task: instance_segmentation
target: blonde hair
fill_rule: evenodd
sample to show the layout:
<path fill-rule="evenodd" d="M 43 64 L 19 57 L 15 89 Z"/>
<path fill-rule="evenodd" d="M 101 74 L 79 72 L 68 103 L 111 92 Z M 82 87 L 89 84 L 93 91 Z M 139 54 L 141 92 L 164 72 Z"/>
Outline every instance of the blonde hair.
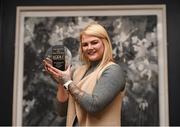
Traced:
<path fill-rule="evenodd" d="M 84 62 L 88 65 L 90 65 L 91 64 L 88 59 L 84 56 L 82 49 L 82 43 L 81 45 L 82 40 L 82 36 L 84 35 L 88 35 L 96 37 L 102 40 L 102 41 L 104 45 L 104 52 L 103 57 L 99 66 L 103 66 L 107 64 L 108 62 L 113 61 L 112 51 L 112 47 L 110 39 L 107 32 L 103 26 L 97 23 L 92 23 L 90 24 L 83 29 L 80 34 L 80 46 L 79 51 L 80 57 L 82 61 L 83 62 Z"/>

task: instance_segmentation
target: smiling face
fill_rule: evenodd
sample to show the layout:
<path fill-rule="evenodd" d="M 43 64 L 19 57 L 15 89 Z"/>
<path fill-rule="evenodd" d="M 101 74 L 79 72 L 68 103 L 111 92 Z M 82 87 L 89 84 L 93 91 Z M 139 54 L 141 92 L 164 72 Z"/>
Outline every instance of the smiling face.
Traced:
<path fill-rule="evenodd" d="M 99 24 L 95 23 L 91 23 L 82 30 L 80 34 L 80 46 L 79 50 L 80 58 L 87 66 L 91 65 L 91 62 L 100 62 L 99 65 L 99 66 L 103 66 L 109 62 L 109 61 L 113 61 L 112 51 L 112 47 L 111 42 L 109 38 L 108 34 L 104 27 Z"/>
<path fill-rule="evenodd" d="M 101 39 L 97 37 L 88 35 L 82 35 L 82 40 L 81 44 L 82 52 L 87 59 L 91 62 L 93 62 L 101 60 L 103 56 L 104 52 L 104 45 Z"/>

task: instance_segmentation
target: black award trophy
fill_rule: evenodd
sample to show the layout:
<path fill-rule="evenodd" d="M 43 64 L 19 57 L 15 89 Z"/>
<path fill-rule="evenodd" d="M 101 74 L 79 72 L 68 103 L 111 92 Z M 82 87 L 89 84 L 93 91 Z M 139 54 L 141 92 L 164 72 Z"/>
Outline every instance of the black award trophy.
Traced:
<path fill-rule="evenodd" d="M 72 55 L 69 49 L 63 45 L 55 45 L 53 46 L 52 46 L 46 51 L 45 58 L 48 58 L 52 60 L 52 65 L 58 69 L 62 71 L 66 70 L 69 65 L 71 65 Z"/>
<path fill-rule="evenodd" d="M 59 69 L 60 70 L 64 71 L 65 69 L 65 50 L 63 45 L 56 45 L 52 47 L 52 62 L 53 66 Z"/>

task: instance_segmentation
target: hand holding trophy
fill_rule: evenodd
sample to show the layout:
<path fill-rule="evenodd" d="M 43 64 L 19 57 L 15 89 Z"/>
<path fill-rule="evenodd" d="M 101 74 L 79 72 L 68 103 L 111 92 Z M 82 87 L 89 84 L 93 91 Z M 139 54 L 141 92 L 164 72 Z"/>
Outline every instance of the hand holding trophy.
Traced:
<path fill-rule="evenodd" d="M 72 56 L 70 51 L 69 50 L 69 49 L 62 45 L 57 45 L 50 47 L 47 51 L 45 55 L 45 59 L 43 60 L 43 64 L 46 71 L 47 72 L 54 78 L 57 83 L 58 81 L 58 84 L 63 84 L 68 81 L 71 80 L 71 62 Z"/>

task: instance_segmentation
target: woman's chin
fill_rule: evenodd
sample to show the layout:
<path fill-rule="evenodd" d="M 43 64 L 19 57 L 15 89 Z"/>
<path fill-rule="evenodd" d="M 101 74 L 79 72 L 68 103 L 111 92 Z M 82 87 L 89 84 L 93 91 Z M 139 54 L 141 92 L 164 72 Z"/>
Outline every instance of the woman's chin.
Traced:
<path fill-rule="evenodd" d="M 89 61 L 94 62 L 99 61 L 99 59 L 95 58 L 89 58 Z"/>

